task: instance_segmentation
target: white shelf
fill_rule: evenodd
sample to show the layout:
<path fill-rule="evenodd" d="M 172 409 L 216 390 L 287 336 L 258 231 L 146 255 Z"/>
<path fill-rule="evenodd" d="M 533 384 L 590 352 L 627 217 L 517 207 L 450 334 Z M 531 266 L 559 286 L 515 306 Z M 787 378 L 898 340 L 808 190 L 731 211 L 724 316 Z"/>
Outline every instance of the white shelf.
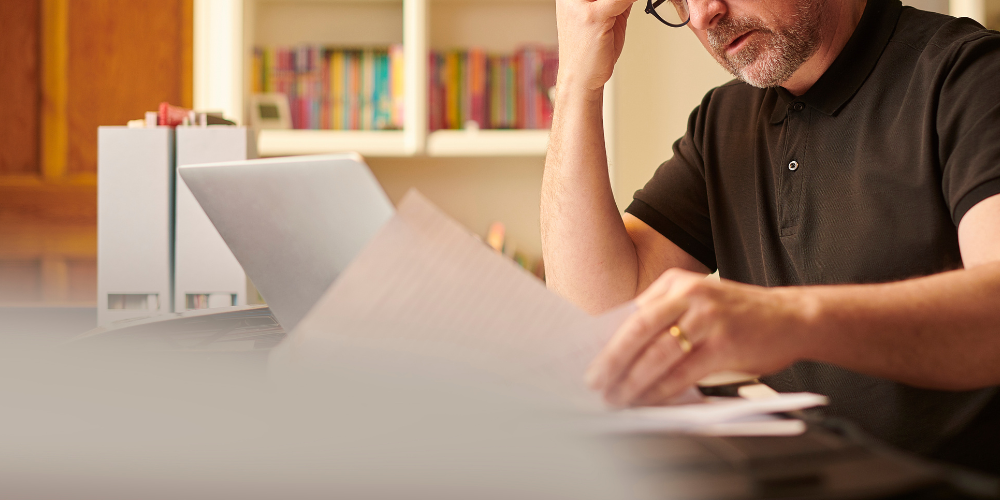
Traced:
<path fill-rule="evenodd" d="M 411 156 L 412 152 L 407 149 L 403 132 L 393 131 L 340 131 L 318 130 L 261 130 L 258 137 L 258 152 L 262 157 L 333 153 L 355 151 L 367 157 L 396 157 Z M 492 156 L 541 156 L 545 154 L 548 143 L 549 130 L 442 130 L 431 133 L 428 138 L 427 151 L 428 156 L 447 157 Z"/>
<path fill-rule="evenodd" d="M 477 46 L 504 53 L 526 43 L 556 44 L 555 7 L 551 0 L 195 0 L 195 107 L 218 110 L 243 123 L 249 94 L 252 50 L 257 44 L 280 45 L 303 43 L 382 45 L 402 41 L 405 61 L 405 124 L 400 131 L 263 130 L 258 137 L 258 151 L 261 156 L 282 156 L 355 151 L 369 157 L 435 157 L 544 156 L 548 142 L 548 130 L 427 131 L 427 56 L 431 45 L 440 49 Z M 482 19 L 490 19 L 489 28 L 483 26 Z M 516 33 L 503 27 L 517 25 Z"/>
<path fill-rule="evenodd" d="M 543 156 L 547 150 L 549 134 L 549 130 L 439 130 L 428 134 L 427 153 L 431 156 Z"/>
<path fill-rule="evenodd" d="M 412 154 L 406 147 L 404 133 L 400 131 L 342 131 L 320 130 L 260 130 L 258 137 L 258 152 L 261 157 L 336 153 L 354 151 L 368 157 L 389 157 L 408 156 Z"/>

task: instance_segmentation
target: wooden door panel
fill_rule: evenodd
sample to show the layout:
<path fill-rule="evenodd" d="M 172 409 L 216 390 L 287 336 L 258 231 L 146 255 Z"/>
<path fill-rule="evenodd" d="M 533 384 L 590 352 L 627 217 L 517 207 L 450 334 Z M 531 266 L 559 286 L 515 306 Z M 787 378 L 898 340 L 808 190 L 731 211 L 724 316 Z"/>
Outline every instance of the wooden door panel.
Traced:
<path fill-rule="evenodd" d="M 190 48 L 189 31 L 185 27 L 185 0 L 136 1 L 132 0 L 71 0 L 69 7 L 68 129 L 69 137 L 67 172 L 72 174 L 96 172 L 97 148 L 97 127 L 103 125 L 123 125 L 130 119 L 141 118 L 146 111 L 154 111 L 162 100 L 181 105 L 185 87 L 185 51 Z"/>
<path fill-rule="evenodd" d="M 35 175 L 39 173 L 38 151 L 39 111 L 39 46 L 40 0 L 0 0 L 0 80 L 0 107 L 4 115 L 0 122 L 0 175 Z"/>
<path fill-rule="evenodd" d="M 97 126 L 122 125 L 165 101 L 191 107 L 192 22 L 193 0 L 0 0 L 0 104 L 5 112 L 0 124 L 0 304 L 31 304 L 94 305 L 96 294 L 96 202 Z"/>

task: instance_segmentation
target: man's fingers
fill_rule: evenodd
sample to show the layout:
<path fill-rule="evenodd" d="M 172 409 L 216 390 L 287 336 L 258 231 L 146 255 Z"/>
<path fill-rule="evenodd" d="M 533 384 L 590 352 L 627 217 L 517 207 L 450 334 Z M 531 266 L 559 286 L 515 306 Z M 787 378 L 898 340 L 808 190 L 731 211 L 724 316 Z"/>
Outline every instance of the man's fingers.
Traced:
<path fill-rule="evenodd" d="M 677 269 L 670 269 L 662 274 L 655 280 L 641 293 L 636 298 L 636 302 L 640 304 L 646 302 L 669 292 L 679 280 L 685 279 L 685 271 Z"/>
<path fill-rule="evenodd" d="M 621 22 L 621 29 L 624 30 L 627 24 L 628 19 L 633 5 L 629 4 L 625 10 L 620 14 L 616 17 L 618 18 L 616 22 Z"/>
<path fill-rule="evenodd" d="M 664 273 L 641 294 L 636 300 L 639 310 L 622 325 L 591 365 L 586 376 L 587 383 L 592 389 L 604 391 L 621 379 L 631 364 L 654 337 L 675 323 L 688 307 L 687 301 L 683 296 L 683 290 L 687 289 L 686 284 L 703 281 L 699 275 L 678 269 L 671 269 Z"/>
<path fill-rule="evenodd" d="M 593 389 L 602 391 L 619 381 L 632 363 L 653 338 L 676 321 L 688 306 L 683 299 L 662 295 L 654 301 L 648 302 L 626 320 L 591 365 L 586 376 L 587 383 Z"/>
<path fill-rule="evenodd" d="M 633 406 L 644 406 L 662 404 L 690 387 L 694 386 L 698 380 L 724 369 L 724 362 L 715 352 L 703 344 L 677 362 L 671 370 L 654 385 L 638 398 L 630 403 Z"/>
<path fill-rule="evenodd" d="M 677 339 L 667 332 L 663 332 L 644 349 L 626 375 L 619 383 L 611 385 L 605 389 L 605 399 L 611 404 L 617 406 L 623 406 L 628 404 L 644 393 L 656 382 L 663 377 L 684 354 Z"/>
<path fill-rule="evenodd" d="M 595 0 L 591 2 L 591 7 L 594 11 L 595 17 L 600 18 L 609 19 L 617 16 L 625 12 L 636 0 Z"/>
<path fill-rule="evenodd" d="M 704 276 L 678 268 L 671 268 L 662 274 L 641 293 L 636 297 L 635 301 L 640 308 L 652 302 L 659 300 L 664 296 L 671 296 L 686 295 L 697 288 L 697 285 L 705 283 Z"/>

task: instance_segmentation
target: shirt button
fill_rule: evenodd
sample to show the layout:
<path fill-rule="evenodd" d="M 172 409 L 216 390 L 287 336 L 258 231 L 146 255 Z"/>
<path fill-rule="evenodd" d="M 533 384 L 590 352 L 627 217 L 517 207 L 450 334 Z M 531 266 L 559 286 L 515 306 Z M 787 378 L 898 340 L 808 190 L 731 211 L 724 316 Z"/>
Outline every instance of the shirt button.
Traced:
<path fill-rule="evenodd" d="M 799 168 L 799 164 L 797 161 L 793 160 L 788 164 L 788 169 L 791 171 L 795 171 Z"/>
<path fill-rule="evenodd" d="M 800 102 L 796 102 L 792 105 L 792 109 L 795 111 L 802 111 L 805 107 L 804 103 Z"/>

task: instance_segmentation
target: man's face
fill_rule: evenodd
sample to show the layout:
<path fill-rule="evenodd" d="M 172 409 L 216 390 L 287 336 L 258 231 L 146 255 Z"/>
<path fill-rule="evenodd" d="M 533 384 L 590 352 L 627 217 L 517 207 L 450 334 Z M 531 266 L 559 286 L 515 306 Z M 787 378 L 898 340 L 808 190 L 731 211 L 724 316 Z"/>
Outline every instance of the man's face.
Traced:
<path fill-rule="evenodd" d="M 820 44 L 820 14 L 826 0 L 759 0 L 753 1 L 689 0 L 692 17 L 691 28 L 709 51 L 721 65 L 736 77 L 754 86 L 762 88 L 777 86 L 788 80 L 797 69 L 816 52 Z"/>

